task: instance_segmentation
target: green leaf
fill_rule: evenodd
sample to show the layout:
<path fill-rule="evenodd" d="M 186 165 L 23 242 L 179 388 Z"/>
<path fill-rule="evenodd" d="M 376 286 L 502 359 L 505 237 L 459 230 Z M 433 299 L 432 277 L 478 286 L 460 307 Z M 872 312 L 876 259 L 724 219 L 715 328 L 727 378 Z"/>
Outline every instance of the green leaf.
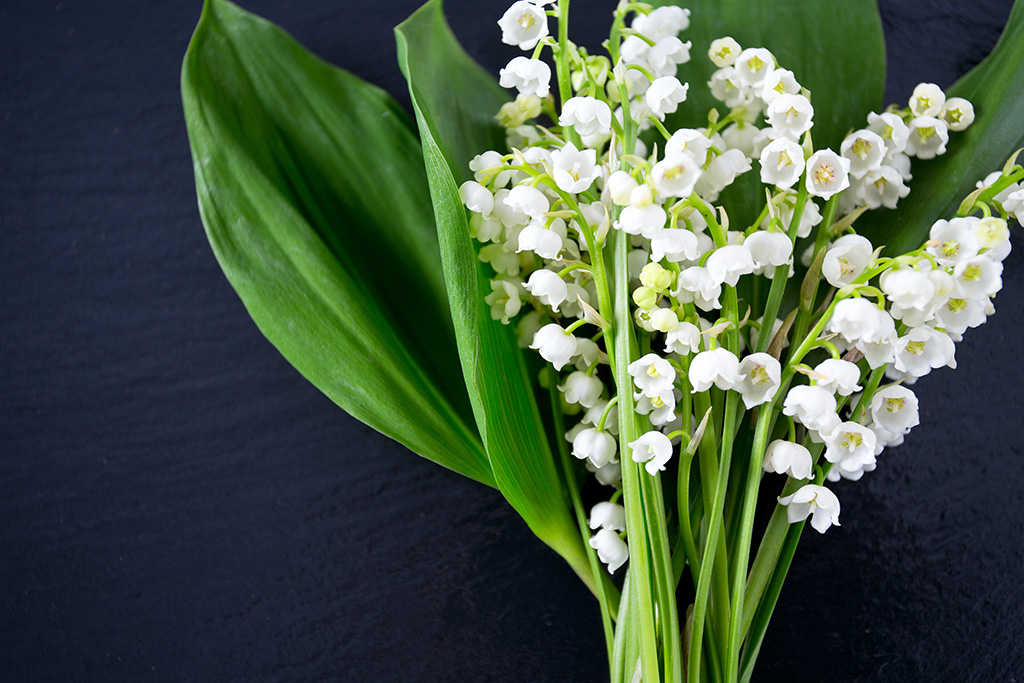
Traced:
<path fill-rule="evenodd" d="M 488 276 L 476 253 L 455 178 L 465 175 L 466 164 L 472 156 L 503 144 L 493 123 L 493 115 L 507 98 L 494 81 L 459 47 L 444 18 L 440 1 L 429 1 L 395 30 L 400 66 L 407 79 L 419 127 L 441 248 L 441 253 L 465 380 L 498 488 L 535 534 L 566 559 L 591 589 L 595 591 L 594 579 L 545 433 L 529 376 L 512 328 L 492 319 L 484 297 L 490 290 Z"/>
<path fill-rule="evenodd" d="M 408 118 L 386 93 L 313 57 L 281 30 L 223 0 L 208 0 L 182 66 L 182 94 L 194 165 L 201 217 L 218 261 L 262 332 L 304 376 L 353 416 L 426 457 L 474 479 L 494 485 L 486 455 L 470 424 L 471 409 L 461 379 L 425 176 L 419 161 L 420 149 Z"/>
<path fill-rule="evenodd" d="M 723 115 L 729 112 L 724 104 L 712 98 L 706 83 L 716 68 L 707 55 L 712 40 L 729 34 L 744 47 L 765 47 L 774 54 L 781 67 L 792 71 L 799 83 L 810 91 L 815 110 L 812 135 L 816 148 L 830 147 L 837 151 L 846 132 L 865 126 L 867 112 L 880 110 L 885 84 L 885 49 L 881 22 L 875 0 L 845 0 L 841 2 L 808 2 L 800 0 L 696 0 L 687 4 L 691 11 L 691 27 L 679 37 L 692 41 L 691 61 L 680 68 L 678 78 L 691 82 L 689 97 L 677 115 L 666 124 L 670 131 L 683 126 L 702 127 L 707 125 L 707 113 L 713 106 Z M 735 229 L 743 229 L 754 220 L 763 203 L 763 196 L 756 168 L 743 176 L 723 194 L 722 203 L 728 206 Z M 673 0 L 655 0 L 654 5 L 674 4 Z"/>
<path fill-rule="evenodd" d="M 953 216 L 961 200 L 975 189 L 975 183 L 991 172 L 1001 169 L 1006 159 L 1024 145 L 1024 2 L 1018 1 L 1014 5 L 1000 40 L 988 57 L 948 89 L 947 96 L 964 97 L 975 106 L 976 120 L 965 132 L 951 132 L 947 154 L 932 160 L 914 162 L 910 194 L 900 201 L 897 211 L 870 211 L 857 224 L 858 231 L 870 238 L 875 245 L 886 245 L 886 255 L 895 256 L 917 248 L 927 239 L 931 225 L 940 218 Z"/>

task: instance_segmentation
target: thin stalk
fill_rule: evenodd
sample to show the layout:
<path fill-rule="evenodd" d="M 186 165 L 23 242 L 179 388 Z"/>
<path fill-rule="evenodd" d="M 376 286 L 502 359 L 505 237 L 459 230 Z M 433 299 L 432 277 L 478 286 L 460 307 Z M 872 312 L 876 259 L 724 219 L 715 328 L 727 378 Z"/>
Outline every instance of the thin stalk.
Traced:
<path fill-rule="evenodd" d="M 709 511 L 709 525 L 698 582 L 698 587 L 694 607 L 690 643 L 688 683 L 699 683 L 700 679 L 701 648 L 711 584 L 713 562 L 707 559 L 716 553 L 719 539 L 721 537 L 726 483 L 731 460 L 733 426 L 736 413 L 736 403 L 739 395 L 735 392 L 728 392 L 723 423 L 721 453 L 713 501 Z M 728 623 L 720 622 L 718 628 L 726 628 Z"/>
<path fill-rule="evenodd" d="M 625 268 L 628 245 L 625 235 L 616 231 L 611 236 L 615 259 L 615 312 L 610 333 L 614 343 L 609 350 L 619 403 L 619 445 L 628 538 L 630 542 L 629 577 L 640 614 L 636 615 L 642 676 L 644 681 L 660 681 L 661 677 L 654 609 L 655 593 L 652 583 L 653 573 L 650 541 L 657 538 L 648 527 L 641 478 L 647 474 L 631 459 L 628 443 L 637 439 L 639 435 L 632 391 L 632 378 L 627 367 L 636 349 L 628 298 L 628 273 Z"/>
<path fill-rule="evenodd" d="M 558 27 L 558 57 L 556 61 L 556 68 L 558 81 L 560 102 L 563 107 L 568 100 L 572 98 L 572 94 L 568 45 L 569 0 L 561 0 L 558 4 L 559 8 Z M 568 126 L 564 131 L 567 140 L 573 143 L 578 149 L 582 147 L 580 136 L 572 126 Z"/>
<path fill-rule="evenodd" d="M 604 630 L 609 667 L 613 661 L 614 628 L 612 624 L 613 618 L 613 609 L 609 594 L 609 588 L 618 592 L 610 582 L 600 563 L 595 551 L 589 544 L 590 532 L 565 440 L 558 437 L 565 432 L 560 397 L 555 382 L 550 381 L 549 391 L 556 437 L 563 473 L 590 565 L 595 578 L 596 589 Z"/>
<path fill-rule="evenodd" d="M 761 465 L 764 455 L 768 433 L 772 420 L 772 403 L 763 406 L 756 423 L 753 447 L 751 448 L 740 528 L 740 536 L 735 547 L 736 554 L 730 604 L 731 606 L 726 664 L 726 683 L 736 683 L 739 671 L 739 651 L 741 639 L 741 619 L 745 597 L 748 565 L 752 540 L 757 497 L 761 479 Z"/>
<path fill-rule="evenodd" d="M 838 209 L 838 199 L 841 193 L 836 193 L 826 203 L 821 224 L 819 226 L 815 244 L 815 255 L 827 245 L 832 224 Z M 801 303 L 794 327 L 794 339 L 801 339 L 806 333 L 814 307 L 817 296 L 818 282 L 815 282 L 809 300 Z M 791 358 L 790 363 L 796 362 Z"/>
<path fill-rule="evenodd" d="M 768 347 L 771 341 L 773 327 L 788 283 L 789 265 L 785 264 L 776 268 L 773 277 L 765 310 L 762 319 L 762 326 L 757 338 L 756 352 L 764 352 Z M 796 237 L 807 200 L 807 194 L 806 183 L 800 180 L 798 194 L 791 221 L 787 233 L 791 243 L 795 244 Z"/>

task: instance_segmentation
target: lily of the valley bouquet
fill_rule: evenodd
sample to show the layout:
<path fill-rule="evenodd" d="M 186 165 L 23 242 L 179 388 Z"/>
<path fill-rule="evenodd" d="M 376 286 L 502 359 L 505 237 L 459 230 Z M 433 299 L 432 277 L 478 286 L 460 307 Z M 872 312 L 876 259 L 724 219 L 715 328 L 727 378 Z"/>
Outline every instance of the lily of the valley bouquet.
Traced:
<path fill-rule="evenodd" d="M 841 523 L 841 503 L 832 483 L 868 476 L 920 421 L 913 385 L 934 369 L 955 366 L 956 342 L 993 313 L 1013 221 L 1024 215 L 1024 171 L 1013 154 L 1024 133 L 1019 106 L 1024 10 L 1018 5 L 994 54 L 949 91 L 922 82 L 898 105 L 879 107 L 883 61 L 878 14 L 872 2 L 817 3 L 799 15 L 770 14 L 770 44 L 748 43 L 715 2 L 686 8 L 620 2 L 606 42 L 586 49 L 569 41 L 569 0 L 519 0 L 496 16 L 496 37 L 523 50 L 494 78 L 477 67 L 456 43 L 435 0 L 396 28 L 399 60 L 409 84 L 415 122 L 381 91 L 312 57 L 281 32 L 223 0 L 209 0 L 186 58 L 182 83 L 202 216 L 217 258 L 259 326 L 300 371 L 348 412 L 427 458 L 499 490 L 538 536 L 566 560 L 600 604 L 612 681 L 747 681 L 805 524 L 820 534 Z"/>

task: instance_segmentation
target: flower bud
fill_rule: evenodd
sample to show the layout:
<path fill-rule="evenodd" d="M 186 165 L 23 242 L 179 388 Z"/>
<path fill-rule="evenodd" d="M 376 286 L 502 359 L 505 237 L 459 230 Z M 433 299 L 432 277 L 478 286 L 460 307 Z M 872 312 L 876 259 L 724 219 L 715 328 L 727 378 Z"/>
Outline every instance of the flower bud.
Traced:
<path fill-rule="evenodd" d="M 656 263 L 648 263 L 642 270 L 640 276 L 640 280 L 643 285 L 662 294 L 673 286 L 674 277 L 672 273 Z"/>
<path fill-rule="evenodd" d="M 656 306 L 658 298 L 658 294 L 652 289 L 646 286 L 642 286 L 635 289 L 632 296 L 635 304 L 640 308 L 644 310 L 651 310 Z"/>

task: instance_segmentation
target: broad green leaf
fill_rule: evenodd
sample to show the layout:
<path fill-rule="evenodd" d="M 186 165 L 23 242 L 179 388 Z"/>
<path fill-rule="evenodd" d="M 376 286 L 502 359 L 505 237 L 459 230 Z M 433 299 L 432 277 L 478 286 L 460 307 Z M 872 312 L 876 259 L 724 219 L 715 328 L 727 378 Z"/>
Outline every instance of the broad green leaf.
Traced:
<path fill-rule="evenodd" d="M 707 58 L 711 40 L 728 35 L 737 40 L 742 47 L 766 47 L 773 53 L 781 66 L 792 71 L 801 85 L 809 90 L 815 110 L 812 138 L 817 148 L 830 147 L 836 151 L 847 132 L 864 126 L 867 113 L 881 108 L 885 81 L 885 52 L 881 21 L 874 0 L 845 0 L 841 2 L 808 2 L 801 0 L 696 0 L 685 5 L 691 9 L 691 26 L 680 38 L 692 41 L 691 61 L 680 68 L 679 78 L 690 82 L 689 97 L 672 123 L 678 126 L 707 126 L 707 111 L 715 106 L 722 115 L 729 113 L 724 104 L 712 98 L 706 84 L 717 67 Z M 728 206 L 735 229 L 743 229 L 753 221 L 764 202 L 756 167 L 740 178 L 723 196 L 723 203 Z M 674 4 L 673 0 L 655 0 L 654 5 Z"/>
<path fill-rule="evenodd" d="M 471 409 L 461 380 L 427 186 L 411 121 L 386 93 L 313 57 L 281 30 L 223 0 L 208 0 L 182 66 L 182 94 L 194 165 L 201 216 L 218 261 L 262 332 L 304 376 L 353 416 L 426 457 L 483 483 L 494 484 L 485 452 L 470 423 Z"/>
<path fill-rule="evenodd" d="M 987 58 L 948 89 L 947 95 L 966 98 L 974 104 L 977 119 L 965 132 L 951 132 L 947 154 L 928 161 L 914 161 L 910 195 L 900 201 L 896 211 L 881 210 L 869 212 L 855 226 L 877 245 L 886 245 L 886 255 L 894 256 L 918 248 L 927 238 L 931 226 L 936 219 L 953 216 L 963 198 L 975 189 L 975 183 L 991 172 L 1000 170 L 1007 158 L 1024 145 L 1024 2 L 1017 0 L 999 42 Z"/>
<path fill-rule="evenodd" d="M 594 591 L 594 579 L 556 467 L 522 355 L 512 328 L 492 319 L 484 297 L 490 290 L 486 269 L 477 257 L 456 182 L 471 157 L 499 144 L 491 117 L 506 99 L 504 92 L 459 46 L 444 19 L 440 1 L 431 0 L 395 29 L 400 66 L 407 79 L 419 128 L 438 232 L 443 265 L 466 384 L 498 488 L 538 537 L 561 555 Z"/>

